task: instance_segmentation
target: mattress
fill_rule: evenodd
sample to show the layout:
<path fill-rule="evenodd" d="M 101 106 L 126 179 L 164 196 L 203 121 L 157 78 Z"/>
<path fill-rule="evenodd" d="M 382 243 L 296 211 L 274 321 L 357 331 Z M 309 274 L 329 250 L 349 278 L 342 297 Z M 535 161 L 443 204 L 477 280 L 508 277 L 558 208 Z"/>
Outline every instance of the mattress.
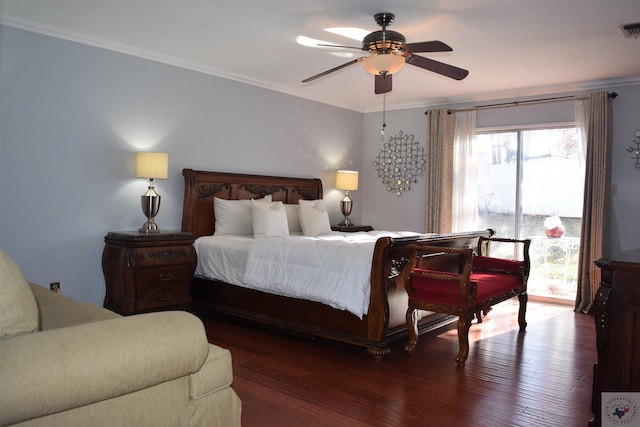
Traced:
<path fill-rule="evenodd" d="M 367 232 L 347 233 L 336 232 L 316 237 L 297 235 L 281 238 L 270 238 L 256 239 L 252 237 L 220 235 L 199 237 L 194 244 L 198 257 L 196 277 L 216 280 L 274 294 L 324 303 L 334 308 L 348 311 L 361 318 L 367 313 L 370 295 L 370 275 L 374 249 L 377 239 L 384 236 L 396 237 L 415 236 L 419 233 L 407 232 L 371 231 Z"/>

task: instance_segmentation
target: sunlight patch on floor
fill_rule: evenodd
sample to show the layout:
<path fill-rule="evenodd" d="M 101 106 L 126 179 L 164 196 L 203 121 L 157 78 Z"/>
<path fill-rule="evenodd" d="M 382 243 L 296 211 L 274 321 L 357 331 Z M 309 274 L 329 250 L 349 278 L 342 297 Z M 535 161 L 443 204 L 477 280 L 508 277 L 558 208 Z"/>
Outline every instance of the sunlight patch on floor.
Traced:
<path fill-rule="evenodd" d="M 474 320 L 469 331 L 469 339 L 470 343 L 489 338 L 512 331 L 518 331 L 519 327 L 517 319 L 519 304 L 518 299 L 514 298 L 494 306 L 484 319 L 482 324 Z M 529 302 L 527 306 L 526 319 L 528 328 L 532 325 L 572 311 L 571 307 L 565 305 L 536 303 Z M 438 335 L 438 337 L 457 341 L 458 337 L 457 329 L 453 328 Z"/>

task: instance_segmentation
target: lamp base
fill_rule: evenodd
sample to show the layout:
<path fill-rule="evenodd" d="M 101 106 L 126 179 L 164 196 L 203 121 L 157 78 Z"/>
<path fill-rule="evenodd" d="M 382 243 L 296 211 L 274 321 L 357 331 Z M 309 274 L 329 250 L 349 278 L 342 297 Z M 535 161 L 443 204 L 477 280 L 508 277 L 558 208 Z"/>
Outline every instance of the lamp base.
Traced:
<path fill-rule="evenodd" d="M 150 184 L 146 193 L 141 196 L 141 202 L 143 213 L 147 218 L 147 222 L 138 230 L 142 233 L 156 233 L 161 232 L 154 220 L 159 210 L 161 200 L 161 196 L 156 193 L 151 180 L 150 179 Z"/>
<path fill-rule="evenodd" d="M 161 231 L 160 230 L 157 225 L 153 220 L 153 219 L 148 220 L 150 221 L 145 222 L 141 228 L 139 230 L 140 233 L 158 233 Z"/>
<path fill-rule="evenodd" d="M 343 199 L 340 204 L 341 212 L 345 218 L 338 224 L 341 226 L 351 226 L 353 225 L 349 218 L 352 210 L 352 205 L 353 203 L 349 196 L 349 191 L 347 190 Z"/>
<path fill-rule="evenodd" d="M 353 224 L 348 217 L 346 217 L 337 225 L 344 226 L 348 226 L 346 227 L 353 226 Z"/>

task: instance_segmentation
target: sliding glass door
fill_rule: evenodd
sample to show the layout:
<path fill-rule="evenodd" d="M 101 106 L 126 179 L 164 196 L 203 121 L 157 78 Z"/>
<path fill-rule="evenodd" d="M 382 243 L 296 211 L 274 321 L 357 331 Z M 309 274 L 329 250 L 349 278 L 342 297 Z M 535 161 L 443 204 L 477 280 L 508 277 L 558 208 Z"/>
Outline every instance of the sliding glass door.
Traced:
<path fill-rule="evenodd" d="M 529 294 L 538 296 L 571 300 L 575 299 L 582 210 L 584 177 L 584 156 L 575 126 L 552 128 L 520 129 L 481 133 L 477 134 L 473 143 L 473 158 L 476 169 L 479 228 L 494 228 L 500 237 L 530 238 L 533 242 L 530 250 L 532 269 L 529 284 Z"/>

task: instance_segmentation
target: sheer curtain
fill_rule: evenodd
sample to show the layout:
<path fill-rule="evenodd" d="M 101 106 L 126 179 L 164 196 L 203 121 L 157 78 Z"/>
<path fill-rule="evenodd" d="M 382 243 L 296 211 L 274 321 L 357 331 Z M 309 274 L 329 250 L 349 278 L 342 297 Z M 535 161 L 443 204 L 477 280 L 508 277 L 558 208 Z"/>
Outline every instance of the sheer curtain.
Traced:
<path fill-rule="evenodd" d="M 600 280 L 600 272 L 593 261 L 605 255 L 609 255 L 610 247 L 610 241 L 609 237 L 611 200 L 608 190 L 611 184 L 612 130 L 612 109 L 611 100 L 607 92 L 596 92 L 589 95 L 587 115 L 579 116 L 580 107 L 578 104 L 576 117 L 586 137 L 586 164 L 581 239 L 578 269 L 578 277 L 576 301 L 575 306 L 576 311 L 587 312 L 591 311 Z"/>
<path fill-rule="evenodd" d="M 476 112 L 472 110 L 455 113 L 455 120 L 453 159 L 453 177 L 451 231 L 455 232 L 473 230 L 477 228 L 478 220 L 477 175 L 477 165 L 473 157 L 473 143 L 476 125 Z"/>
<path fill-rule="evenodd" d="M 575 102 L 575 116 L 576 128 L 578 135 L 578 154 L 579 166 L 581 170 L 584 170 L 587 150 L 587 129 L 589 120 L 588 116 L 589 108 L 589 103 L 588 99 L 582 99 Z M 584 181 L 583 183 L 583 191 L 584 189 Z"/>

